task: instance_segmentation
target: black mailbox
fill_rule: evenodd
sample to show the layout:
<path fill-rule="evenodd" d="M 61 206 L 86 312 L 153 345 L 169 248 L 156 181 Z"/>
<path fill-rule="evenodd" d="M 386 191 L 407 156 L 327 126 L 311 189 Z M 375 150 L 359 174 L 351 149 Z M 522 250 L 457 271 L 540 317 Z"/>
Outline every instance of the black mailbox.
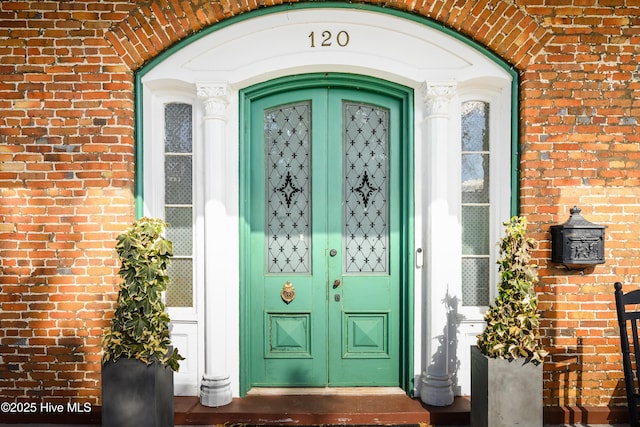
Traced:
<path fill-rule="evenodd" d="M 564 265 L 570 269 L 577 269 L 581 270 L 592 265 L 601 264 L 605 263 L 604 254 L 604 232 L 605 226 L 594 224 L 586 220 L 580 215 L 581 209 L 576 206 L 570 209 L 571 215 L 568 221 L 562 224 L 551 226 L 552 246 L 552 261 Z"/>

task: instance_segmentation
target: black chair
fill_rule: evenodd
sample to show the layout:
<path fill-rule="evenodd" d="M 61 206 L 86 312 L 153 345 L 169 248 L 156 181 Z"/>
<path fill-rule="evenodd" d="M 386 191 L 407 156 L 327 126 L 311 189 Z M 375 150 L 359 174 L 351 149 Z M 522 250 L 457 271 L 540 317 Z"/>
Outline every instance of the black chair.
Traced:
<path fill-rule="evenodd" d="M 622 351 L 624 376 L 630 421 L 631 427 L 640 427 L 640 422 L 638 414 L 638 406 L 640 403 L 640 393 L 638 387 L 638 382 L 640 378 L 640 344 L 638 330 L 640 319 L 640 289 L 631 291 L 625 294 L 622 290 L 622 285 L 619 281 L 614 284 L 617 316 L 620 332 L 621 347 Z M 633 351 L 631 351 L 630 342 L 633 344 Z M 627 306 L 631 306 L 627 311 Z M 628 336 L 631 331 L 631 337 Z"/>

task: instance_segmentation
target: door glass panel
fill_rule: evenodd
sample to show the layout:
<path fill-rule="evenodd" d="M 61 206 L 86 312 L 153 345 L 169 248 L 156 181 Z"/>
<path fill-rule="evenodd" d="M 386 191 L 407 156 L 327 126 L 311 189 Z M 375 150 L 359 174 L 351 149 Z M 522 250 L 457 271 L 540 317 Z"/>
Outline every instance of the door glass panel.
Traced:
<path fill-rule="evenodd" d="M 166 298 L 166 305 L 170 307 L 193 307 L 193 261 L 189 258 L 173 258 L 167 269 L 167 273 L 171 279 L 171 281 L 167 289 Z"/>
<path fill-rule="evenodd" d="M 469 101 L 462 104 L 461 120 L 462 130 L 462 151 L 470 151 L 474 152 L 485 151 L 489 151 L 489 131 L 488 127 L 489 107 L 489 103 L 481 101 Z"/>
<path fill-rule="evenodd" d="M 165 204 L 191 204 L 192 198 L 192 161 L 191 156 L 179 155 L 167 155 L 165 157 Z"/>
<path fill-rule="evenodd" d="M 343 136 L 344 168 L 344 186 L 343 190 L 344 204 L 343 230 L 344 260 L 343 268 L 345 273 L 388 273 L 388 130 L 389 112 L 385 109 L 364 104 L 343 102 L 343 114 L 344 132 Z"/>
<path fill-rule="evenodd" d="M 490 211 L 489 206 L 463 205 L 462 208 L 462 255 L 489 255 L 490 251 L 489 233 L 488 233 L 490 217 Z"/>
<path fill-rule="evenodd" d="M 166 232 L 166 236 L 173 244 L 173 252 L 175 256 L 188 256 L 192 255 L 193 243 L 192 218 L 192 210 L 191 206 L 165 207 L 165 214 L 168 225 Z"/>
<path fill-rule="evenodd" d="M 173 153 L 192 153 L 192 107 L 190 104 L 178 103 L 173 103 L 165 105 L 165 151 Z"/>
<path fill-rule="evenodd" d="M 309 101 L 280 106 L 265 111 L 264 120 L 266 203 L 267 207 L 266 218 L 268 239 L 266 243 L 267 273 L 295 273 L 306 274 L 311 272 L 311 225 L 310 221 L 311 205 L 311 172 L 310 168 L 311 146 L 311 106 Z"/>
<path fill-rule="evenodd" d="M 489 305 L 490 296 L 489 291 L 489 284 L 488 279 L 490 271 L 490 260 L 488 256 L 478 256 L 474 257 L 468 257 L 462 258 L 462 298 L 465 306 L 485 306 Z"/>
<path fill-rule="evenodd" d="M 462 165 L 462 203 L 489 203 L 489 155 L 485 153 L 463 153 L 461 157 Z"/>

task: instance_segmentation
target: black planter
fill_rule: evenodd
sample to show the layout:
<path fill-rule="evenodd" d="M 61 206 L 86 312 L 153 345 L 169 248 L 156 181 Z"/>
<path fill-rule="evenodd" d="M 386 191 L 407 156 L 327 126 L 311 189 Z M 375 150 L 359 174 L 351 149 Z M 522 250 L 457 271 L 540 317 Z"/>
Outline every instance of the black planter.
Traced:
<path fill-rule="evenodd" d="M 543 369 L 542 364 L 535 364 L 524 358 L 511 361 L 497 358 L 490 358 L 480 352 L 476 346 L 471 346 L 471 427 L 543 427 Z"/>
<path fill-rule="evenodd" d="M 116 362 L 109 361 L 102 366 L 102 427 L 157 427 L 174 426 L 174 400 L 173 371 L 168 367 L 156 362 L 149 365 L 135 359 L 120 359 Z"/>

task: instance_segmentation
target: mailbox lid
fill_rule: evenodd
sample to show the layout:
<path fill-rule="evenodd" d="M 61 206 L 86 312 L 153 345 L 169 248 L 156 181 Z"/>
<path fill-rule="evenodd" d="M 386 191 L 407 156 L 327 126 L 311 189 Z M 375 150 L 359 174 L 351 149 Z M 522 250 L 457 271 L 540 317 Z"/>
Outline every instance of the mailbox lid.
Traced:
<path fill-rule="evenodd" d="M 569 218 L 565 223 L 551 226 L 552 233 L 558 229 L 571 229 L 575 228 L 584 229 L 599 229 L 603 230 L 607 227 L 601 225 L 595 224 L 585 219 L 580 213 L 581 209 L 575 206 L 569 210 L 571 214 Z"/>

